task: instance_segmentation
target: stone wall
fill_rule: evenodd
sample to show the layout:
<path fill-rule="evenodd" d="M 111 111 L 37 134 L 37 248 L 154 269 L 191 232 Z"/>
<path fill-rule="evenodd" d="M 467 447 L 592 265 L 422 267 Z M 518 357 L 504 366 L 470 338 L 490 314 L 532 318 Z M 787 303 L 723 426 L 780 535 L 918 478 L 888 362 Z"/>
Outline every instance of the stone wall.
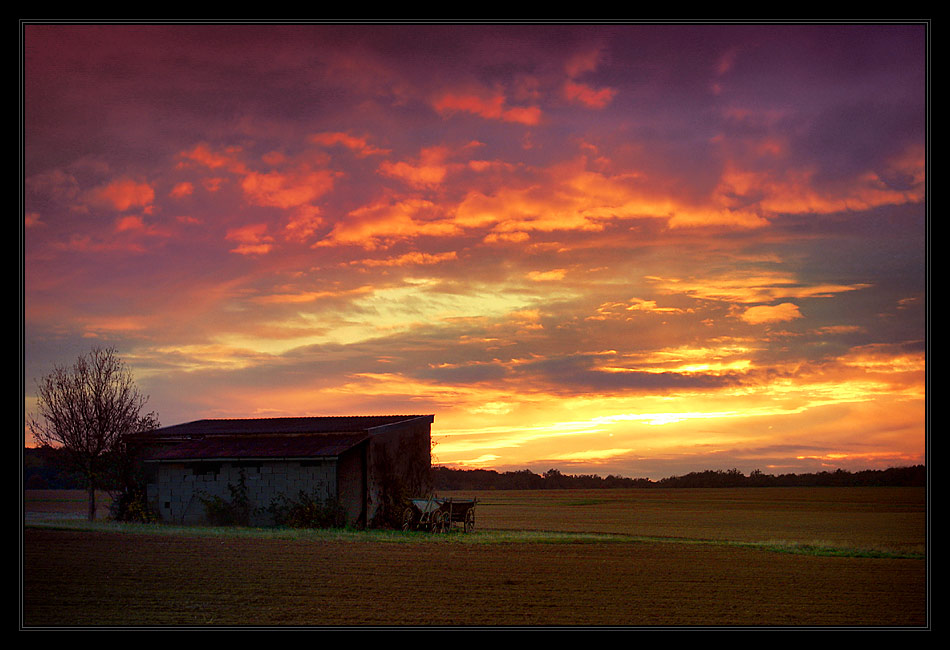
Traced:
<path fill-rule="evenodd" d="M 229 485 L 238 486 L 243 470 L 248 497 L 254 507 L 263 510 L 252 516 L 252 525 L 266 525 L 272 522 L 266 511 L 272 500 L 281 494 L 295 500 L 301 490 L 308 494 L 316 493 L 322 499 L 336 498 L 336 462 L 331 460 L 297 461 L 160 463 L 157 471 L 152 474 L 155 480 L 149 482 L 149 501 L 165 522 L 183 524 L 197 524 L 205 522 L 205 509 L 201 497 L 208 498 L 216 496 L 228 501 L 232 500 Z"/>

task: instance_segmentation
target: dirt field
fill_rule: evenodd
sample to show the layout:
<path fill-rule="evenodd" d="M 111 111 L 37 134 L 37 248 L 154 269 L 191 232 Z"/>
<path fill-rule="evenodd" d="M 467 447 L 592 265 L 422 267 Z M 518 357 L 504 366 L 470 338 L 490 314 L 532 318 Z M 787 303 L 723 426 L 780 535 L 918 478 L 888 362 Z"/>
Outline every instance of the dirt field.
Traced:
<path fill-rule="evenodd" d="M 610 533 L 649 537 L 755 542 L 773 541 L 924 553 L 926 541 L 926 491 L 922 488 L 718 488 L 714 489 L 567 490 L 447 492 L 443 495 L 478 499 L 479 528 L 502 530 L 545 530 Z"/>
<path fill-rule="evenodd" d="M 780 554 L 719 546 L 647 543 L 441 545 L 343 542 L 312 544 L 281 540 L 248 540 L 146 536 L 28 529 L 26 533 L 25 625 L 43 625 L 555 625 L 922 625 L 925 621 L 923 561 L 815 557 Z"/>
<path fill-rule="evenodd" d="M 923 559 L 807 556 L 711 543 L 638 542 L 546 543 L 460 543 L 460 532 L 437 542 L 356 542 L 130 534 L 24 528 L 24 626 L 151 625 L 366 626 L 448 625 L 723 626 L 927 626 L 927 570 Z M 651 496 L 654 508 L 640 500 L 637 516 L 624 515 L 634 494 L 576 493 L 481 493 L 477 535 L 492 536 L 488 528 L 520 528 L 526 517 L 540 530 L 621 528 L 626 534 L 646 535 L 645 531 L 679 531 L 678 538 L 690 537 L 689 520 L 696 523 L 692 539 L 721 539 L 723 523 L 750 520 L 738 528 L 742 535 L 766 540 L 777 525 L 784 538 L 833 537 L 835 516 L 821 517 L 814 513 L 835 512 L 848 530 L 838 537 L 867 542 L 866 546 L 911 546 L 923 541 L 923 527 L 909 526 L 903 541 L 892 538 L 895 521 L 923 511 L 916 496 L 877 493 L 879 518 L 860 516 L 872 512 L 866 495 L 827 492 L 788 498 L 772 515 L 757 533 L 752 513 L 768 508 L 763 496 L 745 495 L 750 503 L 728 507 L 729 495 L 717 489 L 690 496 L 681 490 L 666 496 L 680 501 L 662 506 L 662 495 Z M 811 512 L 812 516 L 797 518 L 794 512 Z M 709 500 L 723 500 L 713 509 Z"/>

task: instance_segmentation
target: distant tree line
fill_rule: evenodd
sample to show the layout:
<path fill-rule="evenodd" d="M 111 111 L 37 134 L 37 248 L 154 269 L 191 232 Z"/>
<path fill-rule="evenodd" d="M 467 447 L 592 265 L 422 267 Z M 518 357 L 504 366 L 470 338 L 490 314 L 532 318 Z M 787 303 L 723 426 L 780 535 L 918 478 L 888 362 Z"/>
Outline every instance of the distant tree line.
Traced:
<path fill-rule="evenodd" d="M 852 472 L 840 469 L 830 472 L 771 475 L 755 470 L 746 476 L 737 469 L 723 470 L 709 470 L 656 480 L 609 475 L 605 477 L 591 474 L 568 475 L 552 468 L 540 475 L 527 470 L 499 472 L 494 470 L 478 469 L 467 470 L 438 466 L 432 467 L 432 477 L 435 490 L 493 490 L 564 489 L 636 488 L 756 487 L 865 486 L 922 487 L 926 485 L 926 469 L 924 465 Z M 65 463 L 57 457 L 61 450 L 26 448 L 24 452 L 24 480 L 26 489 L 83 489 L 85 485 L 82 476 L 70 471 Z"/>
<path fill-rule="evenodd" d="M 595 475 L 566 475 L 553 468 L 540 475 L 527 470 L 500 472 L 482 469 L 465 470 L 439 466 L 431 468 L 435 490 L 493 490 L 637 488 L 778 487 L 856 487 L 869 486 L 922 487 L 926 485 L 926 470 L 924 464 L 915 466 L 853 472 L 840 469 L 831 472 L 825 471 L 817 473 L 769 475 L 755 469 L 747 476 L 738 470 L 709 470 L 656 480 L 609 475 L 605 478 Z"/>
<path fill-rule="evenodd" d="M 506 490 L 549 489 L 553 488 L 570 489 L 623 488 L 650 487 L 653 483 L 648 479 L 638 478 L 636 479 L 610 475 L 605 478 L 595 475 L 566 475 L 555 469 L 550 469 L 542 475 L 535 474 L 529 470 L 511 471 L 500 473 L 494 470 L 475 469 L 466 470 L 437 466 L 432 468 L 432 478 L 436 490 L 487 490 L 491 489 Z"/>
<path fill-rule="evenodd" d="M 26 489 L 85 489 L 86 483 L 81 474 L 71 469 L 65 458 L 65 453 L 62 449 L 54 448 L 25 448 L 23 460 L 24 468 L 24 483 Z"/>

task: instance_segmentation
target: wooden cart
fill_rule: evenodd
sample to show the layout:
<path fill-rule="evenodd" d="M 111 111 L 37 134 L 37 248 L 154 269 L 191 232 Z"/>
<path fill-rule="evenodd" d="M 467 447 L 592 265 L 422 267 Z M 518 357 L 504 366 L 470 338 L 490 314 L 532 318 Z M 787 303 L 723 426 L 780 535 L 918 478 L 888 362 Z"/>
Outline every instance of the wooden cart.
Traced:
<path fill-rule="evenodd" d="M 437 533 L 449 532 L 454 524 L 458 524 L 465 533 L 472 532 L 475 527 L 475 511 L 476 499 L 463 499 L 429 497 L 410 500 L 403 514 L 402 527 L 403 531 L 418 530 L 426 530 Z"/>

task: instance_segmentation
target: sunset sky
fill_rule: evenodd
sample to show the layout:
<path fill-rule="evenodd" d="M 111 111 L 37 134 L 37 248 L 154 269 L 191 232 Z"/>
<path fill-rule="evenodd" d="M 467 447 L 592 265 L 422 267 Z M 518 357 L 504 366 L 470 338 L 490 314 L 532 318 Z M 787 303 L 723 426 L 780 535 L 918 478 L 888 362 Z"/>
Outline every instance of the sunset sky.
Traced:
<path fill-rule="evenodd" d="M 456 466 L 658 478 L 707 469 L 761 470 L 771 474 L 911 465 L 925 462 L 925 349 L 927 77 L 926 25 L 845 25 L 120 26 L 30 25 L 23 27 L 24 410 L 34 410 L 36 379 L 96 346 L 115 346 L 165 426 L 203 418 L 433 413 L 434 462 Z"/>

